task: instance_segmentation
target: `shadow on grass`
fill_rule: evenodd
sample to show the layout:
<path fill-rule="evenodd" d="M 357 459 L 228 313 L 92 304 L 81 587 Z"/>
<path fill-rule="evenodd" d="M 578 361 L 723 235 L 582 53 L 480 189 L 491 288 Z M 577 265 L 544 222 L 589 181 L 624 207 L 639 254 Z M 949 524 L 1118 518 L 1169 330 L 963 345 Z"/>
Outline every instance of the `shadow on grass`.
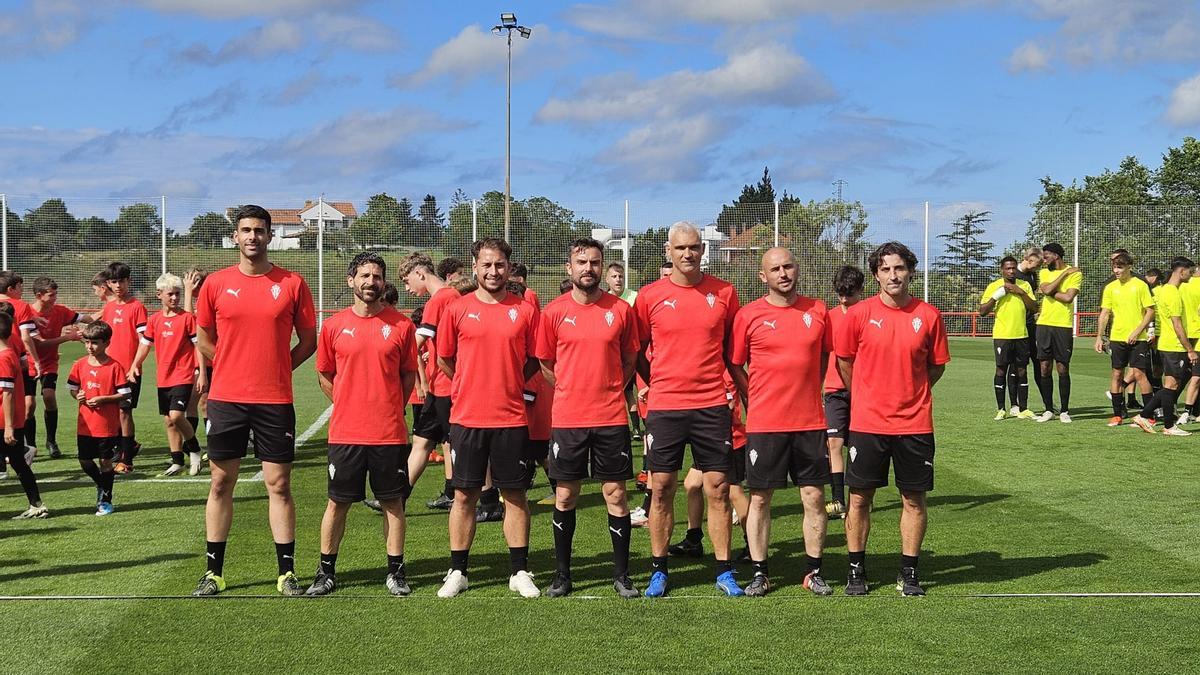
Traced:
<path fill-rule="evenodd" d="M 67 533 L 75 531 L 76 528 L 61 526 L 50 526 L 52 527 L 14 529 L 5 531 L 0 531 L 0 540 L 6 540 L 24 536 L 38 536 Z M 0 562 L 0 568 L 5 563 Z M 52 513 L 51 518 L 56 514 Z"/>
<path fill-rule="evenodd" d="M 943 585 L 989 583 L 1005 582 L 1063 569 L 1090 567 L 1110 559 L 1106 554 L 1095 552 L 1084 552 L 1044 556 L 1008 557 L 998 551 L 982 551 L 963 555 L 938 556 L 934 553 L 922 554 L 921 581 L 928 585 Z M 899 564 L 899 556 L 894 556 L 897 569 Z"/>
<path fill-rule="evenodd" d="M 935 493 L 927 496 L 927 508 L 932 509 L 948 507 L 957 507 L 955 511 L 964 511 L 991 504 L 1011 498 L 1013 495 L 1000 493 L 984 495 L 939 495 Z M 872 509 L 874 513 L 901 509 L 900 501 L 896 501 Z"/>
<path fill-rule="evenodd" d="M 98 572 L 111 572 L 115 570 L 124 570 L 129 571 L 142 566 L 168 562 L 173 562 L 194 557 L 191 553 L 171 553 L 149 556 L 144 558 L 115 562 L 109 561 L 94 563 L 79 563 L 37 568 L 23 572 L 0 574 L 0 583 L 15 581 L 30 578 L 42 579 L 46 577 L 65 576 Z"/>
<path fill-rule="evenodd" d="M 120 488 L 114 488 L 115 498 L 114 505 L 116 509 L 112 517 L 125 513 L 144 511 L 154 511 L 177 508 L 191 508 L 204 507 L 207 503 L 207 497 L 143 502 L 122 503 Z M 95 505 L 89 506 L 55 510 L 54 516 L 88 515 L 95 514 Z M 257 495 L 235 498 L 235 515 L 238 505 L 253 501 L 266 501 L 267 494 Z"/>

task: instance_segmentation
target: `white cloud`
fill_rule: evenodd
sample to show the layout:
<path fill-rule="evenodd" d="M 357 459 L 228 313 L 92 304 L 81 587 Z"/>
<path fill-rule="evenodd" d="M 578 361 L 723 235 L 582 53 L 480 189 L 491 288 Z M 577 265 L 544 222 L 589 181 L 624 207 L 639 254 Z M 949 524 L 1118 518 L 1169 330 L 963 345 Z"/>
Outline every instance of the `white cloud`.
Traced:
<path fill-rule="evenodd" d="M 1015 49 L 1010 56 L 1008 62 L 1008 68 L 1010 72 L 1014 73 L 1044 71 L 1049 70 L 1051 55 L 1049 51 L 1033 41 L 1027 41 Z"/>
<path fill-rule="evenodd" d="M 305 14 L 313 11 L 341 7 L 351 7 L 361 4 L 361 0 L 254 0 L 250 2 L 243 0 L 131 0 L 137 5 L 160 12 L 191 14 L 217 19 L 243 18 L 268 15 L 290 15 Z"/>
<path fill-rule="evenodd" d="M 597 157 L 600 162 L 617 167 L 610 176 L 620 183 L 675 182 L 694 180 L 706 174 L 708 164 L 703 157 L 707 149 L 727 132 L 730 124 L 707 113 L 687 117 L 657 120 L 633 129 Z"/>
<path fill-rule="evenodd" d="M 1173 90 L 1168 108 L 1165 115 L 1168 122 L 1175 126 L 1182 127 L 1200 126 L 1200 74 L 1182 82 Z"/>
<path fill-rule="evenodd" d="M 319 90 L 356 84 L 361 81 L 359 77 L 351 75 L 335 76 L 327 76 L 314 68 L 286 83 L 278 90 L 264 94 L 263 100 L 269 104 L 284 106 L 293 104 L 304 100 Z"/>
<path fill-rule="evenodd" d="M 280 18 L 271 20 L 232 38 L 216 49 L 202 43 L 194 43 L 180 50 L 174 55 L 177 60 L 204 65 L 216 65 L 245 60 L 257 61 L 308 50 L 318 50 L 328 48 L 342 48 L 363 52 L 380 52 L 395 49 L 400 43 L 394 31 L 388 26 L 367 18 L 350 15 L 332 15 L 323 13 L 299 20 Z"/>
<path fill-rule="evenodd" d="M 651 116 L 672 117 L 706 105 L 726 108 L 769 105 L 797 107 L 833 100 L 836 94 L 831 84 L 801 56 L 778 44 L 766 44 L 730 55 L 724 64 L 707 71 L 680 70 L 650 80 L 640 81 L 630 75 L 613 75 L 590 80 L 568 97 L 549 99 L 537 113 L 537 119 L 546 122 L 602 123 L 617 120 L 640 120 Z"/>
<path fill-rule="evenodd" d="M 455 37 L 435 48 L 424 65 L 415 72 L 393 76 L 391 83 L 395 86 L 405 88 L 421 87 L 441 78 L 449 79 L 454 86 L 461 86 L 481 76 L 503 75 L 506 66 L 507 52 L 503 37 L 497 36 L 477 25 L 465 26 Z M 528 39 L 513 35 L 513 57 L 514 79 L 520 79 L 543 69 L 564 64 L 569 57 L 570 49 L 577 44 L 571 36 L 542 24 L 531 26 L 532 36 Z"/>
<path fill-rule="evenodd" d="M 76 42 L 93 24 L 98 14 L 108 3 L 102 0 L 90 4 L 72 0 L 30 0 L 23 7 L 0 13 L 0 39 L 7 53 L 56 51 Z"/>
<path fill-rule="evenodd" d="M 1057 52 L 1073 65 L 1083 66 L 1106 62 L 1134 63 L 1187 61 L 1200 57 L 1200 10 L 1194 0 L 1025 0 L 1027 6 L 1036 18 L 1058 23 L 1058 29 L 1051 42 Z"/>

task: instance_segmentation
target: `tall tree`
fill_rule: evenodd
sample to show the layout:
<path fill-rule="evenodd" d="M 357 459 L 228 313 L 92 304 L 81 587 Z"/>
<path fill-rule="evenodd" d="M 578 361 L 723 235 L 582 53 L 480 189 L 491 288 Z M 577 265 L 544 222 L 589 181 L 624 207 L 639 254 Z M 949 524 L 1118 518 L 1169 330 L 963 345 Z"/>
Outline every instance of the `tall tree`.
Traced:
<path fill-rule="evenodd" d="M 154 248 L 159 246 L 158 237 L 161 231 L 161 223 L 157 206 L 147 203 L 139 203 L 128 206 L 121 207 L 117 218 L 114 224 L 121 237 L 121 245 L 126 248 Z"/>
<path fill-rule="evenodd" d="M 78 225 L 75 217 L 71 213 L 62 199 L 48 199 L 36 208 L 27 211 L 24 219 L 18 219 L 15 228 L 10 215 L 10 243 L 15 242 L 17 248 L 35 249 L 50 253 L 57 253 L 75 242 Z M 117 242 L 104 243 L 102 247 L 111 248 Z"/>
<path fill-rule="evenodd" d="M 231 237 L 233 228 L 230 222 L 220 213 L 210 211 L 206 213 L 195 216 L 191 227 L 186 236 L 186 240 L 193 245 L 208 248 L 221 248 L 224 238 Z"/>
<path fill-rule="evenodd" d="M 982 226 L 990 221 L 991 211 L 970 211 L 954 221 L 951 232 L 936 235 L 945 241 L 945 253 L 937 258 L 937 267 L 945 273 L 974 279 L 990 273 L 993 267 L 994 258 L 991 254 L 993 243 L 981 239 L 986 229 Z"/>
<path fill-rule="evenodd" d="M 369 198 L 366 211 L 350 225 L 349 233 L 352 240 L 360 247 L 383 246 L 393 246 L 402 243 L 405 232 L 405 224 L 401 207 L 396 199 L 385 193 L 379 193 Z"/>
<path fill-rule="evenodd" d="M 776 195 L 768 167 L 764 167 L 763 174 L 756 185 L 745 184 L 739 196 L 732 204 L 723 206 L 716 223 L 719 230 L 727 236 L 733 235 L 734 230 L 740 231 L 759 223 L 772 223 L 774 218 L 774 206 Z"/>
<path fill-rule="evenodd" d="M 413 235 L 408 238 L 412 245 L 419 247 L 435 247 L 441 242 L 444 225 L 444 216 L 440 210 L 435 196 L 427 193 L 418 209 Z"/>
<path fill-rule="evenodd" d="M 1169 148 L 1162 158 L 1162 163 L 1155 176 L 1162 201 L 1171 204 L 1200 205 L 1200 141 L 1193 137 L 1185 137 L 1179 148 Z"/>

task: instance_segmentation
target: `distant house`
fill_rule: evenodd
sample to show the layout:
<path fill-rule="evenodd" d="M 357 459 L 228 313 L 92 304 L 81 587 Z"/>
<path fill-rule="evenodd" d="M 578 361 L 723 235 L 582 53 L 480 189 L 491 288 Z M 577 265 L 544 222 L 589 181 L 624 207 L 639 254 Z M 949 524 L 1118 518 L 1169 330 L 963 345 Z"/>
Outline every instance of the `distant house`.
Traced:
<path fill-rule="evenodd" d="M 340 229 L 348 227 L 359 215 L 352 202 L 325 202 L 306 200 L 304 207 L 299 209 L 277 208 L 267 208 L 268 212 L 271 216 L 274 236 L 268 247 L 269 250 L 279 250 L 298 249 L 300 245 L 299 237 L 306 228 L 316 228 L 319 220 L 323 219 L 326 229 Z M 227 237 L 223 242 L 224 248 L 234 248 L 234 242 Z M 228 219 L 232 217 L 231 209 L 226 215 Z"/>
<path fill-rule="evenodd" d="M 756 259 L 761 257 L 762 253 L 774 245 L 774 228 L 770 225 L 760 223 L 747 227 L 739 232 L 736 225 L 730 237 L 719 245 L 719 261 L 730 262 L 746 259 Z M 785 235 L 780 235 L 780 246 L 789 246 L 790 238 Z"/>

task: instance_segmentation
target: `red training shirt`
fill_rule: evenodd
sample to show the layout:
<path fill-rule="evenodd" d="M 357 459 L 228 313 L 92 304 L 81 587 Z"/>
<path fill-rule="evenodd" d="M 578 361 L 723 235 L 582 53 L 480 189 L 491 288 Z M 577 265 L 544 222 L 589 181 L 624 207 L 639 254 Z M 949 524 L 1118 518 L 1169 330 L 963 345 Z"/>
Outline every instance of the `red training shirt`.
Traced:
<path fill-rule="evenodd" d="M 23 429 L 27 414 L 25 402 L 24 375 L 16 350 L 11 348 L 0 349 L 0 392 L 11 394 L 13 405 L 13 429 Z M 6 427 L 2 411 L 0 411 L 0 431 L 3 431 Z"/>
<path fill-rule="evenodd" d="M 829 393 L 846 389 L 837 366 L 837 353 L 830 352 L 824 383 L 824 392 Z M 849 308 L 844 309 L 840 303 L 827 311 L 828 317 L 835 343 L 837 333 L 845 323 L 845 317 Z"/>
<path fill-rule="evenodd" d="M 454 288 L 447 286 L 432 295 L 426 303 L 423 311 L 422 322 L 417 329 L 418 334 L 424 336 L 426 340 L 423 344 L 428 346 L 429 356 L 425 363 L 426 375 L 432 395 L 440 397 L 450 396 L 451 388 L 450 378 L 446 376 L 437 365 L 437 356 L 436 339 L 438 327 L 444 315 L 445 309 L 460 298 L 460 293 Z"/>
<path fill-rule="evenodd" d="M 726 396 L 731 406 L 731 433 L 732 447 L 735 452 L 743 451 L 747 443 L 745 417 L 745 412 L 731 377 L 727 373 L 724 379 L 726 390 Z"/>
<path fill-rule="evenodd" d="M 539 369 L 526 383 L 526 389 L 534 394 L 535 398 L 534 402 L 527 402 L 526 411 L 528 422 L 528 438 L 532 441 L 547 441 L 551 438 L 552 424 L 552 412 L 554 400 L 554 391 Z"/>
<path fill-rule="evenodd" d="M 470 428 L 504 428 L 528 425 L 523 394 L 526 387 L 523 371 L 527 358 L 534 355 L 537 319 L 537 308 L 511 293 L 498 303 L 485 303 L 472 293 L 462 297 L 447 308 L 439 325 L 437 351 L 442 358 L 456 359 L 451 391 L 451 422 Z"/>
<path fill-rule="evenodd" d="M 623 357 L 628 354 L 636 354 L 640 348 L 633 308 L 616 296 L 606 293 L 594 304 L 579 304 L 569 292 L 552 300 L 541 314 L 537 343 L 536 356 L 541 359 L 554 361 L 555 385 L 554 390 L 553 423 L 555 428 L 581 428 L 626 425 L 628 421 L 624 393 Z"/>
<path fill-rule="evenodd" d="M 380 445 L 397 445 L 409 443 L 402 384 L 402 374 L 416 372 L 419 366 L 416 355 L 415 328 L 410 320 L 397 310 L 387 307 L 373 317 L 361 317 L 348 307 L 324 321 L 319 337 L 315 369 L 333 378 L 333 408 L 328 437 L 329 444 Z"/>
<path fill-rule="evenodd" d="M 311 293 L 302 276 L 278 266 L 263 275 L 253 276 L 245 274 L 235 265 L 210 274 L 201 288 L 197 305 L 197 322 L 200 328 L 215 329 L 217 336 L 213 380 L 210 384 L 209 400 L 256 404 L 287 404 L 293 402 L 292 382 L 291 343 L 293 329 L 302 330 L 315 328 L 316 320 Z"/>
<path fill-rule="evenodd" d="M 688 410 L 712 407 L 726 402 L 721 378 L 727 367 L 723 358 L 729 332 L 739 305 L 736 290 L 727 282 L 706 274 L 695 287 L 678 286 L 670 277 L 660 279 L 643 288 L 633 308 L 637 321 L 637 330 L 643 344 L 653 348 L 656 357 L 652 362 L 648 410 Z"/>
<path fill-rule="evenodd" d="M 107 354 L 127 369 L 131 366 L 140 341 L 140 336 L 144 331 L 147 324 L 147 311 L 143 303 L 135 298 L 126 301 L 114 300 L 105 304 L 102 311 L 102 320 L 109 324 L 113 332 Z"/>
<path fill-rule="evenodd" d="M 35 320 L 35 314 L 30 305 L 22 300 L 10 297 L 0 298 L 1 300 L 11 303 L 14 309 L 12 334 L 9 340 L 9 345 L 15 352 L 19 360 L 26 359 L 25 371 L 31 376 L 36 374 L 36 367 L 32 360 L 26 358 L 27 351 L 22 338 L 22 333 L 38 336 L 39 332 Z"/>
<path fill-rule="evenodd" d="M 75 362 L 68 376 L 68 387 L 73 395 L 82 389 L 86 399 L 116 394 L 129 395 L 131 390 L 125 376 L 126 370 L 114 359 L 108 358 L 105 363 L 98 365 L 90 364 L 88 355 Z M 120 436 L 119 402 L 111 401 L 94 408 L 80 402 L 77 426 L 77 435 L 98 438 L 108 438 Z"/>
<path fill-rule="evenodd" d="M 845 317 L 845 324 L 836 335 L 835 346 L 838 357 L 853 361 L 853 379 L 851 385 L 851 431 L 888 435 L 924 434 L 933 432 L 932 397 L 928 374 L 928 366 L 946 364 L 950 359 L 946 332 L 939 310 L 913 297 L 904 308 L 897 309 L 886 306 L 878 295 L 853 306 Z"/>
<path fill-rule="evenodd" d="M 56 303 L 41 310 L 38 314 L 48 322 L 38 331 L 43 339 L 50 339 L 61 337 L 64 328 L 79 322 L 82 317 L 81 314 L 62 305 Z M 60 344 L 49 345 L 42 343 L 37 343 L 38 354 L 43 373 L 57 373 L 60 365 Z"/>
<path fill-rule="evenodd" d="M 197 363 L 195 354 L 196 332 L 196 320 L 193 314 L 182 311 L 174 316 L 168 317 L 161 311 L 151 315 L 141 339 L 143 343 L 154 346 L 155 354 L 157 387 L 163 388 L 195 383 Z"/>

